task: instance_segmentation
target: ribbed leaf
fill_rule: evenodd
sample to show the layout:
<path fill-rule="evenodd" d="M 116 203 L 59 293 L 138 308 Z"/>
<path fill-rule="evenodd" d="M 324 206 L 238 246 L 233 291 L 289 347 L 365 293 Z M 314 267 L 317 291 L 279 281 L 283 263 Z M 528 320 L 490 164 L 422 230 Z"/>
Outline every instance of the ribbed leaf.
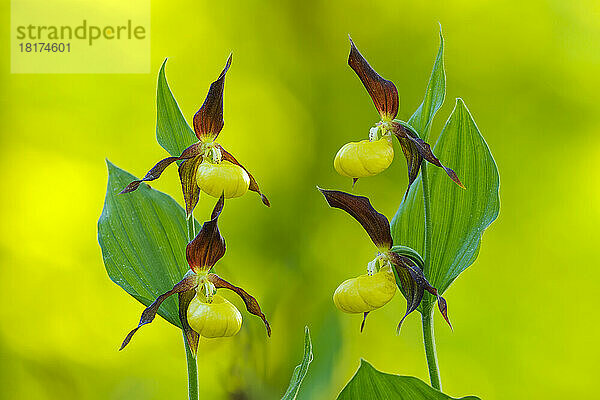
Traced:
<path fill-rule="evenodd" d="M 357 372 L 338 396 L 338 400 L 356 400 L 360 399 L 379 400 L 449 400 L 453 398 L 429 386 L 422 381 L 414 377 L 394 375 L 383 373 L 377 370 L 365 360 L 361 360 L 361 364 Z M 468 400 L 481 400 L 476 396 L 467 396 L 459 399 Z"/>
<path fill-rule="evenodd" d="M 478 254 L 481 237 L 484 231 L 495 219 L 499 212 L 499 174 L 494 160 L 468 109 L 461 99 L 457 99 L 455 107 L 434 148 L 434 152 L 447 165 L 455 170 L 466 187 L 465 191 L 452 182 L 441 168 L 428 168 L 431 199 L 432 240 L 431 265 L 427 279 L 442 294 L 459 274 L 474 262 Z M 394 243 L 414 248 L 419 254 L 424 254 L 424 223 L 421 175 L 417 180 L 400 206 L 391 224 Z"/>
<path fill-rule="evenodd" d="M 173 198 L 144 184 L 135 192 L 121 195 L 117 194 L 123 187 L 136 178 L 132 175 L 107 161 L 109 175 L 104 207 L 98 222 L 98 238 L 107 272 L 111 280 L 147 307 L 160 295 L 172 289 L 175 284 L 181 280 L 189 269 L 185 256 L 187 240 L 187 230 L 185 222 L 185 212 Z M 176 297 L 170 297 L 161 306 L 157 313 L 174 325 L 181 327 Z"/>
<path fill-rule="evenodd" d="M 427 142 L 433 119 L 436 113 L 443 104 L 445 96 L 445 89 L 446 81 L 443 56 L 444 48 L 444 41 L 440 25 L 440 43 L 437 55 L 428 84 L 423 101 L 415 112 L 407 122 L 416 129 L 422 139 Z"/>
<path fill-rule="evenodd" d="M 304 353 L 303 358 L 300 364 L 294 369 L 292 377 L 288 388 L 285 394 L 283 395 L 282 400 L 292 400 L 296 399 L 300 386 L 303 380 L 307 373 L 309 365 L 313 361 L 312 344 L 308 327 L 305 327 Z"/>
<path fill-rule="evenodd" d="M 196 135 L 186 121 L 171 91 L 166 79 L 165 70 L 167 60 L 166 58 L 160 69 L 158 78 L 157 89 L 157 113 L 156 136 L 158 143 L 173 156 L 178 156 L 190 145 L 198 141 Z"/>

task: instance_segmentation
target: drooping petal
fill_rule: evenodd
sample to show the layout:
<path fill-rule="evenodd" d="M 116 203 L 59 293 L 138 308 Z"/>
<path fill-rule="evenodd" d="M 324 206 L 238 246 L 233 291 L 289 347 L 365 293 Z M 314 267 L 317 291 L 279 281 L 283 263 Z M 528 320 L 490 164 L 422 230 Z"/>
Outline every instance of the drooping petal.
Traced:
<path fill-rule="evenodd" d="M 358 76 L 371 97 L 377 109 L 383 120 L 391 120 L 395 118 L 398 112 L 399 100 L 397 89 L 393 83 L 383 78 L 371 67 L 367 61 L 358 50 L 350 38 L 351 49 L 348 60 L 348 64 L 355 72 Z"/>
<path fill-rule="evenodd" d="M 194 274 L 188 274 L 169 291 L 161 295 L 149 306 L 142 313 L 140 321 L 137 327 L 130 331 L 124 340 L 119 350 L 122 350 L 129 343 L 133 336 L 139 329 L 140 327 L 153 321 L 160 306 L 167 298 L 174 294 L 188 291 L 198 286 L 198 277 Z"/>
<path fill-rule="evenodd" d="M 349 214 L 361 224 L 375 245 L 380 249 L 387 250 L 392 247 L 392 240 L 389 222 L 386 217 L 375 210 L 367 197 L 352 195 L 341 191 L 329 190 L 318 188 L 325 197 L 326 200 L 331 207 L 338 208 L 345 211 Z"/>
<path fill-rule="evenodd" d="M 396 331 L 399 332 L 403 322 L 408 315 L 417 309 L 420 304 L 424 294 L 424 290 L 425 286 L 424 282 L 426 280 L 420 269 L 410 262 L 410 260 L 406 257 L 401 256 L 394 253 L 390 253 L 392 259 L 393 269 L 395 273 L 397 281 L 399 281 L 403 293 L 407 301 L 407 306 L 406 311 L 399 323 Z"/>
<path fill-rule="evenodd" d="M 218 78 L 210 86 L 207 96 L 203 104 L 193 117 L 194 130 L 198 138 L 202 141 L 214 141 L 224 126 L 223 113 L 223 97 L 225 78 L 227 72 L 231 64 L 232 58 L 231 53 L 228 58 L 225 66 Z"/>
<path fill-rule="evenodd" d="M 399 142 L 401 146 L 403 152 L 407 161 L 408 181 L 408 186 L 406 190 L 405 195 L 406 196 L 411 186 L 418 176 L 421 165 L 423 159 L 416 148 L 415 144 L 407 138 L 402 138 L 398 137 Z"/>
<path fill-rule="evenodd" d="M 209 273 L 205 278 L 215 285 L 215 288 L 225 288 L 233 291 L 241 297 L 245 304 L 248 312 L 261 318 L 264 322 L 269 338 L 271 335 L 271 329 L 265 315 L 262 311 L 256 299 L 246 292 L 245 290 L 230 283 L 221 278 L 217 275 L 213 273 Z"/>
<path fill-rule="evenodd" d="M 403 322 L 408 315 L 417 309 L 421 302 L 425 291 L 426 290 L 437 297 L 438 307 L 444 318 L 451 327 L 447 314 L 447 304 L 444 298 L 439 295 L 437 291 L 426 279 L 422 271 L 411 258 L 390 251 L 386 254 L 391 258 L 393 269 L 397 280 L 407 301 L 407 309 L 398 326 L 397 331 L 399 332 Z"/>
<path fill-rule="evenodd" d="M 179 308 L 179 314 L 180 320 L 182 324 L 182 329 L 187 341 L 191 352 L 194 357 L 196 357 L 199 340 L 200 335 L 195 331 L 191 327 L 188 322 L 187 313 L 190 303 L 196 294 L 195 288 L 185 291 L 178 293 Z M 188 274 L 192 274 L 193 272 L 189 270 Z"/>
<path fill-rule="evenodd" d="M 439 160 L 433 153 L 431 149 L 430 145 L 423 141 L 422 139 L 414 137 L 408 137 L 410 139 L 417 149 L 419 154 L 426 160 L 436 166 L 443 168 L 448 176 L 461 188 L 465 189 L 465 186 L 462 184 L 457 175 L 452 169 L 447 167 L 442 164 Z"/>
<path fill-rule="evenodd" d="M 453 331 L 453 329 L 451 322 L 450 324 L 449 318 L 447 314 L 447 303 L 445 299 L 441 296 L 438 293 L 437 289 L 432 286 L 427 282 L 427 286 L 424 288 L 433 295 L 436 296 L 437 300 L 438 308 L 443 317 Z"/>
<path fill-rule="evenodd" d="M 392 124 L 394 133 L 398 139 L 407 160 L 408 168 L 409 180 L 408 190 L 418 175 L 419 169 L 424 159 L 436 166 L 443 168 L 449 177 L 461 188 L 465 188 L 454 171 L 449 168 L 444 166 L 440 161 L 433 153 L 429 144 L 419 138 L 416 133 L 399 123 L 395 122 Z"/>
<path fill-rule="evenodd" d="M 160 161 L 140 180 L 136 180 L 127 185 L 120 193 L 121 194 L 129 193 L 135 191 L 139 187 L 142 182 L 152 181 L 158 179 L 166 168 L 173 163 L 180 160 L 185 160 L 196 157 L 202 153 L 202 143 L 195 143 L 185 149 L 179 157 L 168 157 Z"/>
<path fill-rule="evenodd" d="M 257 183 L 255 179 L 252 175 L 243 165 L 238 162 L 232 154 L 228 152 L 220 145 L 218 145 L 220 150 L 222 154 L 222 159 L 230 162 L 239 166 L 245 170 L 248 175 L 250 179 L 249 190 L 255 192 L 259 194 L 264 205 L 270 208 L 270 203 L 267 197 L 263 194 L 261 192 Z"/>
<path fill-rule="evenodd" d="M 222 195 L 217 202 L 214 208 L 211 216 L 211 220 L 204 223 L 200 231 L 197 235 L 186 247 L 186 258 L 191 269 L 196 272 L 201 271 L 207 271 L 214 266 L 219 259 L 225 254 L 226 248 L 225 240 L 221 235 L 218 226 L 218 218 L 224 206 L 224 196 Z"/>
<path fill-rule="evenodd" d="M 197 184 L 196 173 L 199 164 L 202 162 L 203 156 L 198 156 L 192 159 L 188 159 L 181 163 L 178 170 L 182 187 L 183 194 L 186 207 L 186 212 L 188 216 L 192 213 L 199 200 L 200 189 Z"/>

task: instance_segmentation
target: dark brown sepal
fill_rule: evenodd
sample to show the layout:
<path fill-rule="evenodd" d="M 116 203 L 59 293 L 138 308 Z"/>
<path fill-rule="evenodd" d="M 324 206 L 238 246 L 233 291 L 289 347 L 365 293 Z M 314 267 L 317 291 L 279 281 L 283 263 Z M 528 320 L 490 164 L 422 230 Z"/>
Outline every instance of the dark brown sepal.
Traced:
<path fill-rule="evenodd" d="M 187 317 L 187 311 L 189 307 L 191 300 L 195 297 L 196 293 L 196 289 L 192 289 L 178 294 L 179 306 L 179 312 L 180 320 L 182 324 L 182 329 L 186 338 L 189 347 L 193 357 L 196 357 L 199 341 L 200 335 L 195 331 L 191 327 L 188 322 Z"/>
<path fill-rule="evenodd" d="M 195 273 L 203 270 L 207 271 L 214 266 L 219 259 L 225 254 L 226 248 L 225 240 L 220 233 L 218 226 L 218 218 L 224 206 L 224 195 L 221 195 L 214 208 L 211 216 L 211 220 L 204 223 L 200 231 L 197 235 L 186 247 L 186 256 L 189 266 Z"/>
<path fill-rule="evenodd" d="M 199 156 L 194 158 L 185 160 L 179 167 L 178 170 L 182 187 L 183 194 L 186 207 L 186 213 L 188 217 L 193 211 L 198 202 L 200 193 L 200 189 L 198 186 L 196 178 L 196 174 L 199 164 L 202 162 L 203 156 Z"/>
<path fill-rule="evenodd" d="M 202 153 L 202 148 L 201 143 L 195 143 L 185 149 L 179 157 L 168 157 L 160 161 L 140 180 L 136 180 L 127 185 L 119 194 L 123 194 L 133 192 L 139 187 L 142 182 L 152 181 L 158 179 L 166 168 L 173 163 L 177 161 L 190 159 L 195 157 Z"/>
<path fill-rule="evenodd" d="M 122 350 L 129 343 L 133 336 L 139 329 L 140 327 L 153 321 L 160 306 L 167 298 L 174 294 L 188 291 L 193 289 L 198 286 L 198 277 L 194 274 L 188 274 L 169 291 L 161 295 L 149 306 L 142 313 L 140 321 L 137 327 L 130 331 L 124 340 L 119 350 Z"/>
<path fill-rule="evenodd" d="M 417 177 L 423 160 L 424 159 L 436 166 L 443 168 L 449 177 L 460 187 L 465 189 L 464 185 L 462 184 L 457 175 L 452 169 L 445 167 L 433 153 L 429 144 L 422 140 L 418 135 L 397 122 L 393 122 L 393 131 L 399 141 L 408 164 L 409 184 L 406 192 L 407 194 L 411 185 Z"/>
<path fill-rule="evenodd" d="M 397 333 L 399 333 L 403 322 L 407 316 L 418 308 L 423 298 L 425 285 L 426 280 L 422 272 L 409 258 L 391 252 L 387 254 L 392 258 L 392 262 L 397 282 L 402 289 L 403 294 L 407 301 L 407 306 L 406 311 L 399 323 L 397 329 Z"/>
<path fill-rule="evenodd" d="M 270 203 L 267 197 L 261 192 L 257 183 L 255 179 L 252 175 L 243 165 L 238 162 L 232 154 L 228 152 L 220 145 L 218 145 L 221 151 L 222 155 L 222 159 L 230 162 L 241 167 L 248 175 L 250 179 L 249 190 L 257 193 L 261 196 L 261 200 L 266 207 L 270 207 Z"/>
<path fill-rule="evenodd" d="M 452 330 L 453 330 L 452 324 L 450 323 L 449 318 L 447 312 L 447 303 L 445 299 L 441 296 L 438 293 L 437 289 L 432 286 L 427 282 L 427 286 L 428 285 L 425 289 L 436 297 L 437 299 L 438 308 L 443 317 Z"/>
<path fill-rule="evenodd" d="M 386 217 L 375 210 L 367 197 L 352 195 L 341 191 L 329 190 L 318 188 L 324 196 L 326 200 L 331 207 L 338 208 L 345 211 L 360 223 L 368 234 L 375 245 L 381 249 L 390 249 L 392 246 L 392 240 L 389 222 Z"/>
<path fill-rule="evenodd" d="M 414 144 L 417 150 L 421 156 L 426 160 L 432 164 L 444 169 L 446 173 L 457 185 L 463 189 L 466 187 L 462 184 L 457 175 L 451 168 L 445 167 L 433 153 L 429 144 L 423 141 L 422 139 L 413 137 L 408 137 Z"/>
<path fill-rule="evenodd" d="M 223 114 L 223 97 L 225 78 L 227 72 L 231 64 L 232 58 L 231 53 L 228 58 L 225 66 L 218 78 L 210 86 L 208 93 L 203 104 L 193 117 L 194 130 L 198 138 L 202 141 L 211 141 L 215 140 L 222 129 L 224 125 Z"/>
<path fill-rule="evenodd" d="M 261 318 L 264 322 L 269 338 L 271 335 L 271 329 L 265 315 L 261 310 L 259 304 L 256 299 L 245 291 L 245 290 L 230 283 L 221 278 L 217 275 L 213 273 L 209 273 L 206 277 L 209 281 L 215 285 L 215 288 L 225 288 L 233 291 L 241 297 L 245 304 L 248 312 Z"/>
<path fill-rule="evenodd" d="M 363 318 L 360 328 L 360 332 L 362 333 L 365 326 L 366 319 L 369 313 L 370 312 L 364 312 L 363 314 Z"/>
<path fill-rule="evenodd" d="M 397 330 L 398 334 L 402 324 L 406 317 L 418 308 L 422 300 L 425 290 L 437 297 L 439 311 L 450 326 L 452 328 L 447 315 L 447 304 L 444 298 L 438 294 L 437 289 L 432 286 L 427 280 L 422 271 L 412 259 L 408 257 L 390 251 L 387 254 L 391 259 L 396 278 L 397 284 L 401 285 L 402 292 L 407 301 L 407 309 L 398 326 Z"/>
<path fill-rule="evenodd" d="M 384 79 L 371 67 L 367 61 L 358 50 L 350 37 L 351 48 L 348 60 L 348 64 L 355 72 L 358 76 L 371 97 L 379 113 L 383 120 L 391 120 L 395 118 L 398 112 L 399 102 L 398 91 L 394 84 L 390 81 Z"/>
<path fill-rule="evenodd" d="M 408 186 L 405 192 L 404 198 L 408 193 L 411 186 L 418 176 L 421 165 L 423 159 L 416 148 L 416 147 L 412 141 L 406 138 L 397 137 L 401 146 L 403 152 L 407 161 L 408 181 Z"/>

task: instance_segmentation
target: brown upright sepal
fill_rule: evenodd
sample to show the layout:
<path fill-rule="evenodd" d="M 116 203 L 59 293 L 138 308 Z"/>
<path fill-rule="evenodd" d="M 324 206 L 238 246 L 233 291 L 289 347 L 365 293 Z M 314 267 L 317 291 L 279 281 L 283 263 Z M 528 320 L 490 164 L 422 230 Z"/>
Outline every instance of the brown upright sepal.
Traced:
<path fill-rule="evenodd" d="M 256 299 L 245 291 L 245 290 L 230 283 L 221 278 L 217 274 L 211 273 L 206 276 L 207 280 L 214 284 L 216 288 L 225 288 L 233 291 L 241 297 L 245 304 L 248 312 L 261 318 L 264 322 L 269 338 L 271 335 L 271 329 L 265 315 L 262 311 Z"/>
<path fill-rule="evenodd" d="M 182 160 L 185 160 L 196 157 L 202 153 L 202 143 L 195 143 L 185 149 L 179 157 L 168 157 L 160 161 L 147 173 L 143 179 L 134 181 L 128 185 L 118 194 L 123 194 L 135 191 L 139 187 L 142 182 L 151 181 L 158 179 L 166 168 L 174 162 Z"/>
<path fill-rule="evenodd" d="M 238 162 L 232 154 L 228 152 L 219 144 L 220 149 L 222 154 L 222 159 L 228 161 L 241 167 L 248 175 L 250 179 L 249 190 L 255 192 L 259 194 L 264 205 L 270 208 L 270 203 L 267 197 L 263 194 L 262 194 L 256 181 L 252 174 L 241 164 Z"/>
<path fill-rule="evenodd" d="M 393 83 L 383 78 L 371 67 L 367 61 L 358 50 L 350 37 L 351 48 L 348 60 L 348 64 L 355 72 L 358 76 L 371 97 L 379 113 L 383 120 L 391 120 L 395 118 L 398 112 L 399 100 L 397 89 Z"/>
<path fill-rule="evenodd" d="M 353 195 L 343 192 L 318 188 L 324 196 L 326 200 L 331 207 L 338 208 L 345 211 L 360 223 L 368 234 L 375 245 L 380 249 L 390 249 L 392 246 L 392 240 L 389 222 L 386 217 L 375 210 L 367 197 Z"/>
<path fill-rule="evenodd" d="M 206 98 L 203 104 L 193 118 L 194 130 L 198 138 L 202 141 L 214 141 L 224 126 L 223 113 L 223 97 L 225 78 L 227 72 L 231 64 L 232 58 L 231 53 L 228 58 L 225 66 L 218 78 L 211 84 Z"/>
<path fill-rule="evenodd" d="M 130 331 L 124 340 L 119 350 L 122 350 L 129 343 L 133 336 L 139 329 L 140 327 L 153 321 L 160 306 L 167 298 L 174 294 L 188 291 L 194 289 L 198 284 L 198 277 L 194 274 L 188 274 L 169 291 L 161 295 L 149 306 L 142 313 L 140 321 L 137 327 Z"/>
<path fill-rule="evenodd" d="M 211 220 L 204 223 L 199 233 L 186 247 L 186 258 L 191 269 L 195 272 L 204 271 L 208 271 L 225 254 L 226 248 L 225 240 L 221 235 L 218 226 L 218 218 L 224 206 L 224 195 L 221 195 L 214 208 L 211 216 Z"/>

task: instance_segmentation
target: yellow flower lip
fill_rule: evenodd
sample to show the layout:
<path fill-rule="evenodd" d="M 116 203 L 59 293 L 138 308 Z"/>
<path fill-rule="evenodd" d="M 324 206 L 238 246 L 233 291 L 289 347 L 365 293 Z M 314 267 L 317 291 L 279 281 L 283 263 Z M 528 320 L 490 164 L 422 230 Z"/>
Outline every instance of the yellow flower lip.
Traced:
<path fill-rule="evenodd" d="M 394 156 L 394 152 L 391 137 L 387 135 L 379 139 L 371 141 L 367 140 L 363 140 L 359 142 L 351 142 L 344 145 L 337 153 L 334 160 L 334 168 L 340 175 L 352 178 L 362 178 L 376 175 L 387 169 L 393 160 Z"/>
<path fill-rule="evenodd" d="M 197 184 L 200 189 L 206 193 L 214 197 L 220 197 L 224 192 L 225 198 L 233 198 L 242 196 L 247 192 L 250 184 L 250 178 L 247 172 L 241 167 L 228 161 L 224 160 L 219 163 L 214 163 L 207 161 L 203 161 L 198 167 L 196 174 Z"/>
<path fill-rule="evenodd" d="M 354 278 L 348 279 L 338 286 L 333 296 L 334 302 L 337 308 L 346 313 L 362 313 L 369 312 L 381 307 L 389 302 L 393 297 L 396 291 L 396 284 L 394 275 L 389 267 L 380 268 L 379 272 L 372 275 L 365 274 Z"/>
<path fill-rule="evenodd" d="M 238 309 L 228 300 L 217 294 L 213 295 L 212 302 L 208 302 L 206 298 L 202 293 L 198 293 L 192 300 L 189 305 L 187 313 L 188 323 L 192 329 L 202 336 L 207 338 L 228 337 L 236 335 L 240 330 L 242 322 L 242 317 Z"/>

